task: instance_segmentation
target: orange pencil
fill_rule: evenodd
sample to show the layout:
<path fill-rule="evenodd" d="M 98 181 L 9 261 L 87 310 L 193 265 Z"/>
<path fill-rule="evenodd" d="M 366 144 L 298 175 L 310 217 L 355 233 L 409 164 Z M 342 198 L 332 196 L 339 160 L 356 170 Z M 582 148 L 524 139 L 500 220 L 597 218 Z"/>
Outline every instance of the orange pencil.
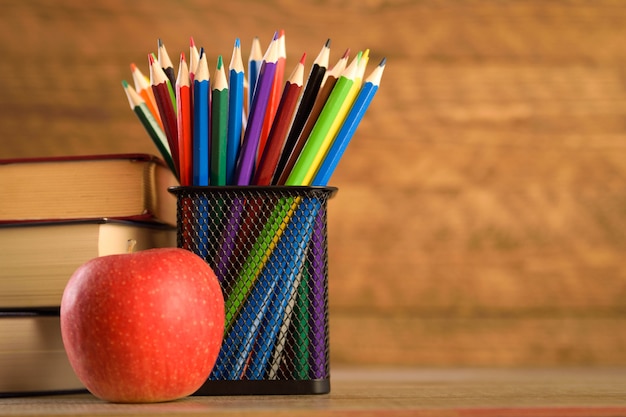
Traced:
<path fill-rule="evenodd" d="M 133 80 L 136 91 L 144 101 L 150 112 L 162 129 L 164 128 L 159 113 L 156 102 L 149 80 L 133 62 L 130 66 Z"/>
<path fill-rule="evenodd" d="M 278 47 L 278 59 L 276 65 L 276 70 L 272 87 L 266 111 L 260 138 L 257 159 L 257 165 L 259 164 L 265 146 L 275 117 L 277 112 L 278 106 L 281 98 L 286 61 L 286 54 L 285 33 L 282 29 L 278 34 L 276 40 Z"/>
<path fill-rule="evenodd" d="M 179 175 L 181 185 L 186 186 L 191 185 L 192 171 L 192 130 L 191 107 L 191 92 L 189 72 L 184 53 L 181 52 L 179 68 L 176 84 L 177 114 L 178 151 L 179 155 Z"/>
<path fill-rule="evenodd" d="M 304 81 L 304 66 L 306 55 L 305 53 L 285 84 L 280 102 L 268 137 L 267 142 L 256 171 L 253 183 L 256 185 L 271 185 L 271 181 L 277 165 L 293 117 L 298 104 Z"/>

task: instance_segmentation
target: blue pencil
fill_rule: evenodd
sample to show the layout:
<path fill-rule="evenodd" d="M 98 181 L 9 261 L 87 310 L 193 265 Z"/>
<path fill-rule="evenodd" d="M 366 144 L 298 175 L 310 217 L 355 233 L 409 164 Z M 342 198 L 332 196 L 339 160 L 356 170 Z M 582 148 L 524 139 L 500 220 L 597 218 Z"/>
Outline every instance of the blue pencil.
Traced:
<path fill-rule="evenodd" d="M 252 43 L 251 50 L 248 62 L 248 108 L 252 105 L 252 100 L 257 82 L 260 69 L 262 65 L 263 57 L 260 41 L 258 37 L 254 37 Z"/>
<path fill-rule="evenodd" d="M 240 40 L 237 37 L 235 44 L 231 60 L 229 66 L 229 110 L 227 136 L 226 175 L 226 181 L 228 185 L 234 184 L 235 167 L 241 143 L 242 127 L 242 119 L 244 108 L 243 104 L 244 96 L 244 70 L 241 52 Z"/>
<path fill-rule="evenodd" d="M 349 111 L 343 124 L 318 170 L 315 175 L 312 182 L 312 186 L 326 186 L 337 165 L 355 132 L 359 124 L 378 89 L 387 60 L 383 58 L 378 66 L 376 67 L 365 81 L 354 103 Z"/>
<path fill-rule="evenodd" d="M 278 45 L 275 37 L 271 43 L 262 64 L 253 98 L 249 116 L 235 170 L 235 181 L 236 185 L 249 185 L 251 181 L 256 160 L 259 141 L 264 120 L 267 105 L 271 91 L 278 58 Z"/>
<path fill-rule="evenodd" d="M 202 47 L 200 54 L 197 71 L 194 76 L 193 92 L 194 96 L 193 123 L 193 176 L 192 181 L 194 186 L 205 186 L 209 185 L 209 155 L 210 125 L 209 121 L 210 111 L 210 86 L 209 73 L 206 55 Z"/>

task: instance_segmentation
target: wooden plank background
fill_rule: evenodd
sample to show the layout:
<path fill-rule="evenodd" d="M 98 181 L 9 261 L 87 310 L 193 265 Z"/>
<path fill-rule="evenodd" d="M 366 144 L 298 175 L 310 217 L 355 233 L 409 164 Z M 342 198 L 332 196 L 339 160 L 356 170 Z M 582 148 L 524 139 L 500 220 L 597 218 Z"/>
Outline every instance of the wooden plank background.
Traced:
<path fill-rule="evenodd" d="M 179 52 L 188 50 L 189 36 L 206 49 L 211 63 L 222 53 L 228 63 L 234 39 L 240 36 L 246 58 L 252 37 L 258 35 L 265 46 L 276 29 L 286 29 L 289 71 L 305 51 L 310 64 L 327 38 L 332 38 L 332 62 L 348 47 L 354 52 L 370 47 L 372 64 L 387 56 L 388 63 L 381 87 L 331 183 L 340 190 L 329 206 L 331 356 L 334 364 L 408 364 L 433 366 L 626 364 L 626 47 L 626 3 L 620 0 L 494 1 L 417 0 L 231 1 L 194 0 L 88 1 L 3 0 L 0 18 L 0 157 L 156 151 L 127 104 L 119 81 L 130 78 L 129 64 L 134 61 L 147 73 L 146 58 L 161 37 L 176 65 Z"/>

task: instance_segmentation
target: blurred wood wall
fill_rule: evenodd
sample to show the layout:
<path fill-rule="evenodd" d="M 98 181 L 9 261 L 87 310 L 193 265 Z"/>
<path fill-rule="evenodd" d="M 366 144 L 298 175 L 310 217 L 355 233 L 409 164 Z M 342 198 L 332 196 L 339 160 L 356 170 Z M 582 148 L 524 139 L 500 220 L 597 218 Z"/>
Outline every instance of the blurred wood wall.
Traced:
<path fill-rule="evenodd" d="M 147 73 L 146 54 L 156 51 L 157 38 L 162 38 L 176 64 L 180 51 L 188 51 L 189 36 L 206 49 L 211 63 L 222 53 L 228 63 L 235 38 L 240 36 L 246 58 L 254 35 L 266 45 L 275 30 L 286 29 L 289 71 L 305 51 L 310 64 L 327 38 L 332 38 L 332 62 L 348 47 L 354 52 L 370 47 L 370 69 L 385 55 L 389 61 L 381 87 L 331 183 L 340 190 L 329 206 L 331 356 L 334 363 L 401 364 L 436 366 L 626 364 L 626 2 L 618 0 L 501 1 L 405 0 L 300 1 L 206 0 L 148 1 L 4 0 L 0 17 L 0 157 L 127 152 L 157 152 L 128 106 L 120 82 L 130 78 L 129 64 L 134 61 Z"/>

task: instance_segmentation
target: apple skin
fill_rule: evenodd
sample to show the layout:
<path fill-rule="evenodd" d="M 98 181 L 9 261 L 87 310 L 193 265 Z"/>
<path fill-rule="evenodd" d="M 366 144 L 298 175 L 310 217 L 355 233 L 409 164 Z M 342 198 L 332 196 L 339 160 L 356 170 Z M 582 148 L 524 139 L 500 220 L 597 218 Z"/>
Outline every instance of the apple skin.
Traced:
<path fill-rule="evenodd" d="M 187 250 L 175 248 L 156 248 L 130 253 L 94 258 L 78 268 L 68 282 L 63 294 L 60 313 L 62 338 L 69 361 L 77 376 L 91 393 L 104 400 L 123 403 L 156 402 L 170 401 L 190 395 L 206 381 L 216 361 L 222 343 L 224 328 L 224 300 L 220 285 L 212 269 L 203 259 Z"/>

